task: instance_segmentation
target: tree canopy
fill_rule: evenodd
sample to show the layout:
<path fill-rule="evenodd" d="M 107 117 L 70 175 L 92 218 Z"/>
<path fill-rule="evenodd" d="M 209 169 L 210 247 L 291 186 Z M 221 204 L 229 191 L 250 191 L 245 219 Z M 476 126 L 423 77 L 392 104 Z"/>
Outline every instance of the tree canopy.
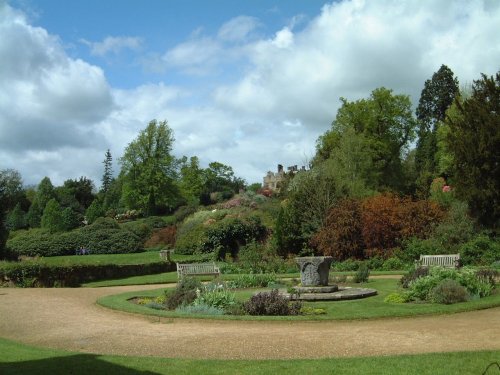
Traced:
<path fill-rule="evenodd" d="M 123 156 L 120 160 L 122 168 L 121 172 L 123 179 L 123 198 L 129 207 L 141 209 L 148 215 L 163 210 L 169 210 L 175 207 L 179 199 L 179 192 L 174 182 L 176 177 L 176 160 L 171 154 L 174 139 L 172 130 L 168 125 L 167 121 L 152 120 L 145 129 L 140 132 L 139 136 L 128 145 Z"/>
<path fill-rule="evenodd" d="M 458 196 L 466 201 L 475 216 L 486 226 L 498 228 L 500 217 L 500 71 L 495 76 L 489 77 L 483 74 L 482 79 L 475 81 L 472 86 L 472 95 L 461 103 L 459 99 L 455 101 L 457 112 L 454 116 L 448 116 L 446 121 L 450 128 L 447 138 L 448 148 L 452 155 L 453 182 Z"/>

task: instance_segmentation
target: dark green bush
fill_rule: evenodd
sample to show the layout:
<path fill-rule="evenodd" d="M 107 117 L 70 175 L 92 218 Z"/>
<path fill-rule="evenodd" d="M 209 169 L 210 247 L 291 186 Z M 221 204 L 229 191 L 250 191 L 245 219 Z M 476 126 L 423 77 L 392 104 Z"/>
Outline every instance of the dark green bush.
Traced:
<path fill-rule="evenodd" d="M 452 304 L 466 301 L 470 298 L 466 288 L 461 285 L 455 280 L 447 279 L 442 281 L 432 290 L 431 295 L 431 300 L 436 303 L 447 304 Z"/>
<path fill-rule="evenodd" d="M 178 307 L 184 305 L 188 305 L 195 301 L 197 297 L 196 291 L 202 289 L 203 287 L 200 281 L 195 278 L 185 277 L 180 280 L 173 292 L 165 291 L 167 298 L 165 304 L 168 310 L 174 310 Z"/>
<path fill-rule="evenodd" d="M 260 218 L 256 216 L 251 216 L 244 219 L 230 217 L 226 217 L 212 227 L 207 232 L 207 239 L 203 247 L 203 252 L 216 252 L 216 258 L 221 260 L 225 259 L 227 253 L 235 257 L 237 256 L 240 246 L 243 246 L 253 241 L 258 241 L 263 239 L 267 232 L 266 228 L 262 225 Z"/>
<path fill-rule="evenodd" d="M 398 255 L 399 258 L 405 262 L 411 263 L 420 258 L 420 255 L 426 255 L 445 254 L 446 250 L 438 244 L 439 243 L 432 239 L 421 239 L 414 237 L 407 240 L 403 241 L 402 250 Z"/>
<path fill-rule="evenodd" d="M 287 298 L 280 294 L 276 288 L 271 291 L 258 293 L 250 298 L 247 302 L 244 303 L 243 308 L 246 313 L 250 315 L 281 316 L 299 315 L 302 305 L 300 302 L 290 303 Z"/>
<path fill-rule="evenodd" d="M 174 216 L 176 221 L 180 223 L 181 222 L 187 217 L 197 211 L 196 207 L 192 206 L 180 206 L 175 212 L 173 216 Z"/>
<path fill-rule="evenodd" d="M 150 216 L 144 220 L 144 223 L 148 226 L 154 229 L 166 227 L 167 225 L 163 218 L 158 216 Z"/>
<path fill-rule="evenodd" d="M 333 263 L 333 267 L 332 265 L 333 270 L 343 272 L 353 271 L 357 271 L 359 268 L 361 261 L 356 260 L 352 259 L 348 259 L 342 262 Z"/>
<path fill-rule="evenodd" d="M 68 232 L 54 233 L 39 229 L 34 229 L 23 232 L 8 241 L 7 245 L 11 252 L 18 255 L 31 256 L 43 256 L 74 255 L 77 249 L 83 246 L 93 254 L 106 254 L 129 253 L 138 252 L 143 250 L 143 240 L 131 231 L 120 227 L 113 219 L 98 218 L 94 224 Z"/>
<path fill-rule="evenodd" d="M 496 238 L 491 238 L 485 234 L 480 234 L 460 247 L 461 262 L 462 261 L 464 265 L 489 265 L 498 260 L 500 260 L 500 241 Z"/>
<path fill-rule="evenodd" d="M 359 268 L 353 278 L 353 282 L 357 283 L 361 283 L 368 282 L 370 271 L 366 262 L 362 262 L 359 267 Z"/>
<path fill-rule="evenodd" d="M 106 264 L 52 265 L 42 264 L 36 261 L 23 261 L 21 262 L 15 262 L 3 263 L 0 267 L 0 283 L 12 284 L 19 287 L 52 287 L 56 286 L 65 287 L 75 287 L 85 282 L 107 279 L 119 278 L 167 272 L 175 270 L 175 265 L 170 263 L 162 262 L 143 264 L 126 265 Z"/>

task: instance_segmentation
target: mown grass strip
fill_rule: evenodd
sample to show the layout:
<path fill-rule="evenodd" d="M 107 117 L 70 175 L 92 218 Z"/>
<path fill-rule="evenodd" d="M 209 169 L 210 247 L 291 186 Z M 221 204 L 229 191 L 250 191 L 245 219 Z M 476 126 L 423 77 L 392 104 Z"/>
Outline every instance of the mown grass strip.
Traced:
<path fill-rule="evenodd" d="M 0 373 L 4 375 L 58 374 L 104 374 L 108 375 L 157 374 L 232 374 L 300 374 L 382 374 L 386 375 L 397 374 L 434 374 L 438 375 L 459 374 L 482 374 L 492 364 L 486 374 L 497 374 L 499 370 L 493 363 L 500 361 L 500 350 L 492 351 L 462 352 L 376 357 L 337 358 L 292 360 L 288 359 L 272 360 L 206 360 L 147 357 L 118 356 L 87 354 L 35 347 L 0 338 Z"/>

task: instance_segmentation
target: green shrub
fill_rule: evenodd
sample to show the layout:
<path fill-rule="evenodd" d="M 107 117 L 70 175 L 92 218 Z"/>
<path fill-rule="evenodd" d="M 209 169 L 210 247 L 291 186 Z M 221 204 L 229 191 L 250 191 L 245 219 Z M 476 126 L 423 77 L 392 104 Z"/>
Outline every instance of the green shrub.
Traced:
<path fill-rule="evenodd" d="M 178 313 L 187 314 L 191 314 L 208 315 L 217 316 L 224 315 L 225 311 L 223 309 L 206 304 L 200 304 L 193 305 L 183 305 L 179 306 L 174 310 Z"/>
<path fill-rule="evenodd" d="M 266 287 L 270 284 L 276 282 L 276 274 L 244 274 L 242 275 L 238 275 L 236 279 L 232 280 L 227 283 L 228 287 L 233 288 L 243 288 L 262 287 Z"/>
<path fill-rule="evenodd" d="M 200 289 L 196 290 L 197 298 L 193 301 L 193 305 L 206 305 L 221 309 L 224 309 L 229 306 L 235 304 L 235 297 L 234 293 L 230 292 L 222 283 L 211 283 L 205 285 Z"/>
<path fill-rule="evenodd" d="M 403 241 L 402 250 L 399 254 L 399 258 L 405 262 L 411 263 L 420 258 L 420 255 L 429 255 L 442 254 L 447 253 L 445 249 L 439 245 L 439 243 L 432 239 L 421 239 L 413 237 Z"/>
<path fill-rule="evenodd" d="M 72 287 L 79 286 L 80 283 L 105 279 L 121 278 L 174 271 L 175 265 L 160 261 L 155 263 L 141 264 L 88 264 L 66 265 L 49 265 L 34 261 L 23 261 L 21 262 L 7 262 L 0 264 L 0 282 L 2 281 L 23 287 L 52 287 L 56 286 L 63 287 Z"/>
<path fill-rule="evenodd" d="M 466 288 L 461 285 L 455 280 L 449 279 L 445 279 L 440 282 L 435 288 L 433 288 L 430 295 L 430 299 L 432 302 L 444 304 L 452 304 L 460 302 L 465 302 L 469 299 L 469 295 Z"/>
<path fill-rule="evenodd" d="M 392 257 L 388 259 L 383 263 L 382 270 L 388 271 L 395 270 L 403 270 L 407 268 L 408 268 L 408 264 L 404 262 L 400 259 L 396 257 Z"/>
<path fill-rule="evenodd" d="M 367 264 L 364 262 L 362 262 L 359 268 L 353 278 L 353 282 L 357 283 L 361 283 L 368 282 L 370 271 Z"/>
<path fill-rule="evenodd" d="M 302 305 L 300 302 L 290 303 L 287 298 L 280 294 L 276 288 L 269 292 L 260 292 L 250 298 L 243 306 L 246 313 L 250 315 L 280 316 L 299 315 Z"/>
<path fill-rule="evenodd" d="M 149 216 L 151 217 L 147 217 L 144 221 L 146 225 L 150 227 L 155 229 L 158 228 L 162 228 L 168 225 L 166 224 L 165 220 L 161 217 L 157 216 Z"/>
<path fill-rule="evenodd" d="M 464 287 L 472 297 L 479 298 L 490 295 L 493 288 L 492 285 L 484 281 L 477 277 L 475 270 L 468 268 L 464 268 L 459 271 L 454 269 L 435 267 L 431 267 L 428 275 L 416 279 L 409 283 L 408 294 L 411 300 L 432 301 L 432 290 L 439 285 L 442 281 L 447 279 L 454 280 Z"/>
<path fill-rule="evenodd" d="M 174 310 L 178 307 L 182 305 L 189 305 L 193 303 L 197 297 L 196 291 L 202 289 L 202 284 L 198 279 L 189 277 L 183 277 L 177 285 L 173 292 L 165 291 L 167 298 L 165 302 L 166 307 L 170 310 Z"/>
<path fill-rule="evenodd" d="M 176 222 L 181 222 L 190 215 L 196 212 L 196 207 L 192 206 L 180 206 L 175 212 L 173 216 L 175 217 Z"/>
<path fill-rule="evenodd" d="M 252 216 L 245 218 L 226 217 L 209 228 L 207 232 L 207 239 L 203 246 L 203 252 L 216 252 L 216 257 L 221 260 L 225 259 L 226 254 L 230 254 L 234 257 L 237 256 L 239 248 L 253 241 L 259 241 L 263 239 L 267 233 L 266 229 L 262 224 L 259 216 Z"/>
<path fill-rule="evenodd" d="M 467 204 L 463 202 L 457 201 L 452 203 L 445 220 L 443 221 L 435 227 L 430 237 L 431 241 L 438 250 L 440 251 L 435 254 L 457 253 L 460 245 L 472 239 L 475 234 L 474 222 L 469 215 Z"/>
<path fill-rule="evenodd" d="M 401 284 L 403 288 L 408 288 L 410 283 L 417 279 L 421 277 L 427 276 L 429 273 L 429 267 L 417 267 L 412 269 L 406 274 L 401 277 L 400 281 L 400 285 Z"/>
<path fill-rule="evenodd" d="M 404 303 L 408 302 L 407 298 L 404 294 L 396 293 L 391 293 L 385 297 L 384 302 L 389 303 Z"/>
<path fill-rule="evenodd" d="M 348 259 L 344 261 L 343 262 L 333 263 L 333 269 L 336 271 L 343 272 L 356 271 L 360 268 L 361 261 L 356 260 L 352 259 Z"/>
<path fill-rule="evenodd" d="M 491 238 L 484 234 L 480 234 L 464 244 L 460 248 L 461 261 L 466 265 L 488 265 L 500 259 L 500 241 L 496 238 Z"/>

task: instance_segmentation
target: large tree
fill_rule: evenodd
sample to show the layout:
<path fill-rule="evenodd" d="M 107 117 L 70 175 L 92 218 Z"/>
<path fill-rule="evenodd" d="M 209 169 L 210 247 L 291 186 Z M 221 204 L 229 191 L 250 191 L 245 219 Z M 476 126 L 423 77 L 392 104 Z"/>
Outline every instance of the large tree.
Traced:
<path fill-rule="evenodd" d="M 124 183 L 122 192 L 124 200 L 129 208 L 142 209 L 147 216 L 163 210 L 170 210 L 176 207 L 179 201 L 179 193 L 175 183 L 176 173 L 176 160 L 171 154 L 174 139 L 172 130 L 168 125 L 167 121 L 160 121 L 152 120 L 145 129 L 140 132 L 139 136 L 128 145 L 123 156 L 120 161 L 122 167 L 121 171 Z"/>
<path fill-rule="evenodd" d="M 458 81 L 453 72 L 446 65 L 442 65 L 438 71 L 433 74 L 432 78 L 426 81 L 420 97 L 416 112 L 418 123 L 418 138 L 415 157 L 415 165 L 418 175 L 418 183 L 425 192 L 428 188 L 431 180 L 437 173 L 438 169 L 436 157 L 437 147 L 437 133 L 439 128 L 439 124 L 445 119 L 446 112 L 459 92 Z"/>
<path fill-rule="evenodd" d="M 23 184 L 21 174 L 17 170 L 11 169 L 0 170 L 0 183 L 2 184 L 4 191 L 4 202 L 6 210 L 12 210 L 19 202 L 25 207 L 26 200 L 23 188 Z"/>
<path fill-rule="evenodd" d="M 468 202 L 471 211 L 479 220 L 484 225 L 498 229 L 500 224 L 500 71 L 493 77 L 488 77 L 483 74 L 481 79 L 474 82 L 472 86 L 472 95 L 462 102 L 456 99 L 457 114 L 447 117 L 446 121 L 450 128 L 447 138 L 448 148 L 452 155 L 452 166 L 454 174 L 453 182 L 458 196 Z"/>
<path fill-rule="evenodd" d="M 185 156 L 180 161 L 180 175 L 179 184 L 181 195 L 189 205 L 193 205 L 195 206 L 199 204 L 204 182 L 204 172 L 199 165 L 199 160 L 195 155 L 188 160 Z"/>
<path fill-rule="evenodd" d="M 341 97 L 342 105 L 338 112 L 330 130 L 318 140 L 317 153 L 315 160 L 315 164 L 336 155 L 339 159 L 339 150 L 349 151 L 342 139 L 346 136 L 353 133 L 359 136 L 358 142 L 363 142 L 362 148 L 369 156 L 363 160 L 363 164 L 371 158 L 371 168 L 361 168 L 370 174 L 366 178 L 375 189 L 387 189 L 399 190 L 404 186 L 402 166 L 402 159 L 410 142 L 414 139 L 416 122 L 412 114 L 411 103 L 408 95 L 394 95 L 391 90 L 384 88 L 379 88 L 372 91 L 370 98 L 351 102 Z"/>

